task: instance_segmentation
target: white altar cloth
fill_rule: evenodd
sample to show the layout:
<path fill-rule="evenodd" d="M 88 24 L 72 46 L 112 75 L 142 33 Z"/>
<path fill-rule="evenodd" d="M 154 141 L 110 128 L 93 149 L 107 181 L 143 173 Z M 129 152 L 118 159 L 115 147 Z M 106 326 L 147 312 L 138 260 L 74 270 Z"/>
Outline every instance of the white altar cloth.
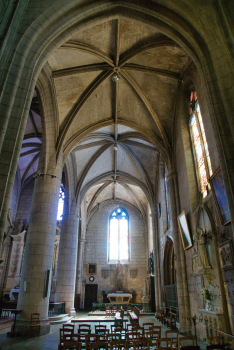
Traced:
<path fill-rule="evenodd" d="M 130 299 L 132 298 L 132 294 L 128 293 L 109 293 L 107 296 L 107 297 L 111 303 L 129 303 Z"/>

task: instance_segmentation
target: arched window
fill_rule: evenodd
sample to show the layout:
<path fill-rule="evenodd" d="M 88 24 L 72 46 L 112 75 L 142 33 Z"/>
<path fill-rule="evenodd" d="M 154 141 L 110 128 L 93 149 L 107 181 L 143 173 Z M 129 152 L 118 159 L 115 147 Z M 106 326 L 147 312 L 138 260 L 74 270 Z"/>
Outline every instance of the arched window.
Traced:
<path fill-rule="evenodd" d="M 112 212 L 110 216 L 109 243 L 109 261 L 117 260 L 125 261 L 129 260 L 129 221 L 127 211 L 121 208 L 118 208 Z"/>
<path fill-rule="evenodd" d="M 165 196 L 166 202 L 167 218 L 167 227 L 169 230 L 170 226 L 170 215 L 169 200 L 170 196 L 169 185 L 167 179 L 166 172 L 165 175 L 164 179 L 165 183 Z"/>
<path fill-rule="evenodd" d="M 200 191 L 203 195 L 203 199 L 207 194 L 207 187 L 209 178 L 212 174 L 212 170 L 207 141 L 206 138 L 202 117 L 199 104 L 197 98 L 196 92 L 192 92 L 190 96 L 190 131 L 195 161 L 196 167 L 197 176 L 199 184 Z"/>
<path fill-rule="evenodd" d="M 65 191 L 63 186 L 61 186 L 60 189 L 59 198 L 58 205 L 57 220 L 60 221 L 62 220 L 62 218 L 64 207 Z"/>

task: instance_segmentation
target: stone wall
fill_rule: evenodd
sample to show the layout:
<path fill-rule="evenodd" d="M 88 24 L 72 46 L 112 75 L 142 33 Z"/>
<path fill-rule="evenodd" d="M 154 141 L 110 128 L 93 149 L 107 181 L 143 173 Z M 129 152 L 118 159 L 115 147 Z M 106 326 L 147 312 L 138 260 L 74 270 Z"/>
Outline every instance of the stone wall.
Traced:
<path fill-rule="evenodd" d="M 99 301 L 102 301 L 101 291 L 105 291 L 106 293 L 111 292 L 114 287 L 116 290 L 116 264 L 109 264 L 107 257 L 107 243 L 108 237 L 109 217 L 110 213 L 116 208 L 115 204 L 110 206 L 104 206 L 93 215 L 88 225 L 86 233 L 86 240 L 84 256 L 84 272 L 83 277 L 89 284 L 89 276 L 87 273 L 87 263 L 97 263 L 97 274 L 94 275 L 95 279 L 94 283 L 98 283 L 98 295 Z M 143 219 L 132 209 L 126 206 L 129 216 L 130 251 L 130 262 L 127 264 L 123 264 L 123 276 L 122 281 L 123 291 L 136 291 L 136 302 L 142 302 L 143 284 L 147 274 L 148 248 L 148 243 L 145 235 L 146 229 Z M 130 277 L 130 269 L 137 269 L 137 274 L 136 278 Z M 102 275 L 102 269 L 106 269 L 109 270 L 109 275 L 106 279 Z"/>

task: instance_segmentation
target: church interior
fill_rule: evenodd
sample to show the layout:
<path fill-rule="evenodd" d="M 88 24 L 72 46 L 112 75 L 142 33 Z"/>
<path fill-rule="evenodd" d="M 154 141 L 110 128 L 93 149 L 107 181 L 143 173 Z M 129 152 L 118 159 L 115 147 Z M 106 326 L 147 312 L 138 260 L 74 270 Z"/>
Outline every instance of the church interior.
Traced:
<path fill-rule="evenodd" d="M 13 331 L 24 335 L 29 334 L 32 313 L 40 313 L 40 336 L 49 334 L 51 329 L 50 316 L 65 315 L 65 321 L 71 321 L 84 312 L 105 313 L 110 305 L 137 307 L 139 320 L 146 314 L 164 322 L 164 316 L 173 319 L 180 334 L 187 335 L 196 333 L 197 340 L 205 342 L 222 332 L 234 341 L 234 252 L 233 248 L 234 192 L 234 35 L 234 1 L 142 0 L 135 1 L 91 0 L 50 1 L 44 0 L 0 0 L 1 25 L 0 84 L 0 302 L 1 318 L 7 317 L 3 310 L 11 310 L 16 319 Z"/>

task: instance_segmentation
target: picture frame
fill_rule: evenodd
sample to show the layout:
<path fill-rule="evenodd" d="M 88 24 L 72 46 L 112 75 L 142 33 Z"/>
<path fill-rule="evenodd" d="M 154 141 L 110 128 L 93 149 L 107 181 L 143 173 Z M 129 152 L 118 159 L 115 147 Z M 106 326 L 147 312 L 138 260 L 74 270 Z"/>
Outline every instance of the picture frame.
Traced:
<path fill-rule="evenodd" d="M 96 275 L 97 273 L 97 264 L 93 263 L 88 263 L 87 266 L 87 274 L 90 275 Z"/>
<path fill-rule="evenodd" d="M 226 240 L 226 241 L 220 244 L 219 246 L 219 250 L 221 263 L 221 267 L 225 270 L 229 270 L 234 268 L 234 263 L 233 254 L 234 252 L 232 242 L 231 240 Z"/>
<path fill-rule="evenodd" d="M 230 223 L 231 222 L 231 218 L 229 210 L 228 202 L 223 179 L 222 174 L 220 166 L 210 178 L 209 181 L 214 198 L 220 221 L 222 225 L 226 225 Z"/>
<path fill-rule="evenodd" d="M 180 232 L 181 236 L 181 238 L 184 250 L 186 250 L 192 247 L 192 240 L 189 229 L 188 225 L 185 211 L 183 210 L 181 214 L 179 215 L 177 219 Z"/>

